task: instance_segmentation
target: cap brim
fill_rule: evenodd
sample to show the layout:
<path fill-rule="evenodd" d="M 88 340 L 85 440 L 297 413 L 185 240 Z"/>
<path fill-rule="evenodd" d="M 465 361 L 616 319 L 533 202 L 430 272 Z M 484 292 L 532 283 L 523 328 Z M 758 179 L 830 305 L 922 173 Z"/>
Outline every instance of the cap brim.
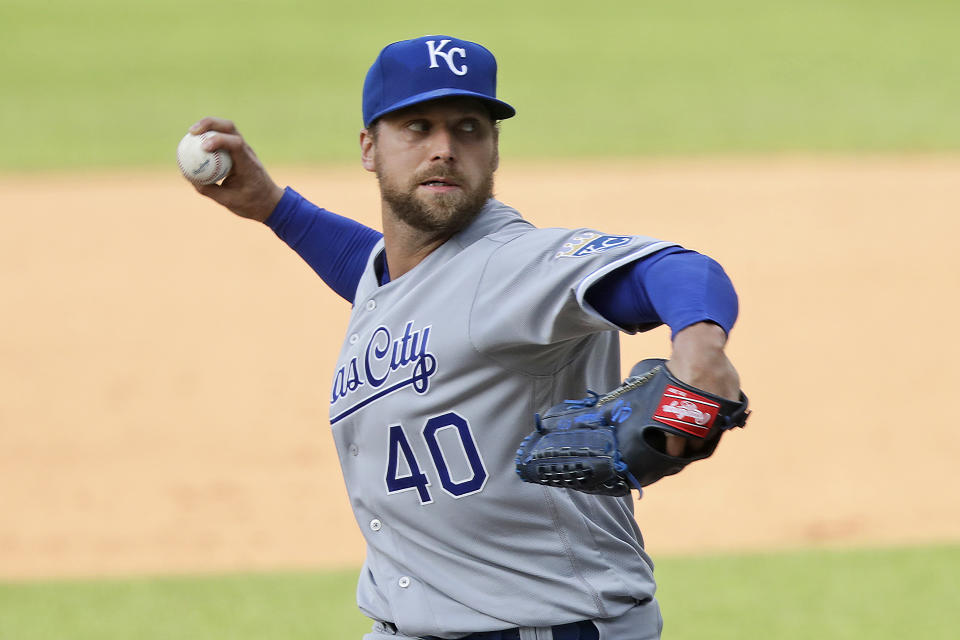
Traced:
<path fill-rule="evenodd" d="M 460 89 L 446 88 L 422 93 L 411 96 L 373 114 L 364 124 L 365 128 L 382 116 L 416 104 L 447 97 L 469 97 L 477 99 L 485 103 L 494 119 L 499 120 L 511 118 L 516 114 L 516 110 L 510 105 L 504 102 L 480 93 Z"/>

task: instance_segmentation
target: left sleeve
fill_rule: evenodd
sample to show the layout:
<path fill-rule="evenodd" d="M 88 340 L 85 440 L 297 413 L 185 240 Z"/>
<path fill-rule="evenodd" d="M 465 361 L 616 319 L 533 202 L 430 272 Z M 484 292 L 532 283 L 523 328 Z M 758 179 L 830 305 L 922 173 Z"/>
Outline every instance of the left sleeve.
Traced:
<path fill-rule="evenodd" d="M 618 269 L 673 246 L 675 244 L 641 236 L 611 235 L 588 229 L 535 229 L 517 236 L 490 253 L 478 282 L 471 313 L 470 337 L 478 351 L 524 362 L 532 351 L 543 357 L 559 353 L 553 361 L 558 362 L 580 339 L 603 332 L 619 331 L 623 329 L 599 313 L 584 297 L 594 284 Z"/>
<path fill-rule="evenodd" d="M 723 269 L 715 260 L 694 251 L 673 247 L 619 268 L 601 279 L 587 291 L 585 298 L 603 317 L 629 332 L 648 330 L 661 324 L 668 324 L 673 335 L 692 324 L 705 321 L 718 324 L 728 335 L 738 316 L 738 299 L 731 281 Z"/>

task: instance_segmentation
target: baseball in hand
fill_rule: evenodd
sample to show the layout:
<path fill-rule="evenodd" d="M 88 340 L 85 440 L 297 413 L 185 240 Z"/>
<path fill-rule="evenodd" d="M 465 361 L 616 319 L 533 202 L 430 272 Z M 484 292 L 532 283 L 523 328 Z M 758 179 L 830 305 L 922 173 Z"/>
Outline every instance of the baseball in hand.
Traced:
<path fill-rule="evenodd" d="M 233 166 L 230 154 L 222 148 L 212 152 L 204 150 L 201 146 L 202 142 L 216 132 L 209 131 L 199 135 L 186 134 L 177 146 L 177 157 L 180 170 L 187 179 L 197 185 L 206 185 L 218 182 L 227 176 Z"/>

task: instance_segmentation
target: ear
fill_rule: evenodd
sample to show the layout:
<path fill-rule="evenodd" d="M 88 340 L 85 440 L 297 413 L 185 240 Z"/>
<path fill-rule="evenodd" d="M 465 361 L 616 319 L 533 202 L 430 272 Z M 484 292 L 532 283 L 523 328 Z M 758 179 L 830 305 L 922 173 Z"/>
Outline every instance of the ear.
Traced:
<path fill-rule="evenodd" d="M 365 128 L 360 133 L 361 162 L 363 167 L 368 171 L 373 172 L 376 170 L 375 159 L 375 140 L 374 136 L 369 130 Z"/>

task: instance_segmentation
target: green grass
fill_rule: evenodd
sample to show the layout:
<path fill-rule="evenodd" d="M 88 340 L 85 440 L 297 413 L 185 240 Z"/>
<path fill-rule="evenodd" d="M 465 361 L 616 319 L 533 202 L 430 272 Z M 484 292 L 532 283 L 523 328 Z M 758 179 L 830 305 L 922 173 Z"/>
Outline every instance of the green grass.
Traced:
<path fill-rule="evenodd" d="M 70 581 L 12 584 L 0 584 L 0 640 L 328 640 L 359 639 L 370 627 L 370 621 L 360 614 L 355 605 L 356 571 L 317 574 L 240 575 L 207 577 L 150 578 L 88 582 Z"/>
<path fill-rule="evenodd" d="M 658 564 L 659 597 L 665 618 L 664 640 L 738 639 L 899 640 L 910 638 L 953 640 L 956 636 L 955 604 L 960 601 L 960 546 L 877 550 L 809 551 L 774 554 L 663 558 Z M 0 584 L 0 640 L 119 640 L 139 639 L 324 640 L 359 639 L 371 624 L 354 609 L 356 574 L 352 573 L 244 575 L 211 577 L 15 583 Z"/>
<path fill-rule="evenodd" d="M 818 151 L 931 151 L 960 149 L 960 46 L 956 37 L 960 6 L 955 0 L 808 0 L 800 3 L 783 0 L 693 0 L 681 3 L 610 0 L 491 0 L 485 3 L 318 2 L 233 0 L 133 2 L 116 0 L 5 0 L 0 6 L 0 138 L 3 142 L 0 170 L 170 165 L 177 139 L 201 115 L 214 114 L 235 118 L 267 163 L 356 161 L 362 78 L 382 44 L 428 33 L 451 33 L 486 43 L 501 59 L 501 96 L 518 106 L 520 118 L 506 126 L 503 147 L 510 157 L 556 157 L 803 150 Z"/>
<path fill-rule="evenodd" d="M 956 605 L 960 599 L 960 546 L 887 550 L 810 551 L 776 554 L 665 559 L 656 566 L 660 600 L 665 620 L 664 635 L 665 640 L 729 640 L 759 639 L 794 640 L 902 640 L 906 638 L 945 640 L 956 638 Z"/>

